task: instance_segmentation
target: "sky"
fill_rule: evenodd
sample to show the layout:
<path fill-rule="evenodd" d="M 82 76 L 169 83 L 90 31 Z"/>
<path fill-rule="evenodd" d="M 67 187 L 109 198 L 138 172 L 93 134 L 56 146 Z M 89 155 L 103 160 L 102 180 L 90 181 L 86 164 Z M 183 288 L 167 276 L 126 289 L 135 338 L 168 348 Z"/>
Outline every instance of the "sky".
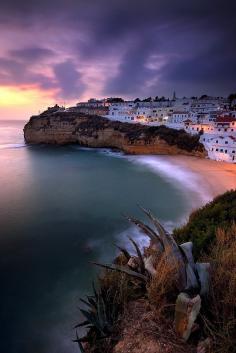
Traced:
<path fill-rule="evenodd" d="M 205 94 L 226 96 L 230 93 L 236 91 L 236 0 L 230 0 L 114 0 L 0 0 L 0 119 L 27 119 L 30 115 L 38 113 L 56 102 L 68 106 L 80 101 L 93 97 L 121 96 L 128 99 L 138 97 L 142 98 L 150 96 L 172 96 L 174 90 L 178 96 L 188 96 Z"/>

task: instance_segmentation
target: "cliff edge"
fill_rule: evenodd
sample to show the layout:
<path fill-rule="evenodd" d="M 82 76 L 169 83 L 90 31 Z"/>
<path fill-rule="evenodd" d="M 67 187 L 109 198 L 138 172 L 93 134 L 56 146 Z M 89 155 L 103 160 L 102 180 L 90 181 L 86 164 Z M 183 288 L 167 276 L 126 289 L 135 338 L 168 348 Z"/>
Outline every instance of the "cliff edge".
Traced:
<path fill-rule="evenodd" d="M 199 141 L 199 135 L 192 136 L 188 134 L 183 130 L 176 130 L 162 126 L 149 126 L 138 124 L 123 123 L 116 121 L 111 121 L 105 118 L 98 116 L 93 116 L 64 112 L 52 113 L 43 113 L 40 115 L 31 117 L 29 121 L 24 128 L 24 135 L 26 143 L 37 144 L 41 143 L 52 144 L 71 144 L 76 143 L 83 146 L 98 148 L 113 148 L 121 150 L 128 154 L 161 154 L 176 155 L 178 154 L 202 157 L 207 156 L 204 147 Z"/>

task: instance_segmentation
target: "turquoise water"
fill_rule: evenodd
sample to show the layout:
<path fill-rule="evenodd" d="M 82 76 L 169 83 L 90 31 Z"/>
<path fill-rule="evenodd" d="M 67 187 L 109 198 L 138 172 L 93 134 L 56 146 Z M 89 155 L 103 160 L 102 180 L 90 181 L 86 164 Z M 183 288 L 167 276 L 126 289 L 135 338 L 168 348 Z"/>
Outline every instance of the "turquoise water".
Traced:
<path fill-rule="evenodd" d="M 1 353 L 71 353 L 78 352 L 78 347 L 71 341 L 74 337 L 73 327 L 79 319 L 79 297 L 89 291 L 95 271 L 89 261 L 110 261 L 116 253 L 114 242 L 127 243 L 127 234 L 132 234 L 141 244 L 146 241 L 126 221 L 121 215 L 125 213 L 144 218 L 137 206 L 138 203 L 151 209 L 167 227 L 171 227 L 182 220 L 188 213 L 195 197 L 201 200 L 201 195 L 196 196 L 195 189 L 197 181 L 194 176 L 167 163 L 163 157 L 127 157 L 104 150 L 95 150 L 81 149 L 77 146 L 58 147 L 40 146 L 25 146 L 22 134 L 23 122 L 0 122 L 0 276 L 1 286 L 0 297 Z"/>

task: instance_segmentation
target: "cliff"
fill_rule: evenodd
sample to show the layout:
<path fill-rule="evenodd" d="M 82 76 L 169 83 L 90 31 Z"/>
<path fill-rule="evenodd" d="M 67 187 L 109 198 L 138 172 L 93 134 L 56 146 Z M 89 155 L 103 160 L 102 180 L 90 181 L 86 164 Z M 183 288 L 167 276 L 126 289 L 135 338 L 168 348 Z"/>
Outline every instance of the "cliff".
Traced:
<path fill-rule="evenodd" d="M 99 116 L 91 116 L 83 114 L 67 113 L 60 112 L 55 114 L 49 113 L 44 113 L 38 116 L 33 116 L 24 128 L 25 142 L 36 144 L 40 143 L 53 144 L 70 144 L 77 143 L 82 146 L 93 147 L 113 148 L 121 150 L 128 154 L 163 154 L 174 155 L 178 154 L 191 155 L 202 157 L 206 155 L 203 145 L 199 143 L 199 136 L 191 136 L 181 129 L 180 131 L 161 126 L 151 127 L 138 124 L 123 123 L 109 120 Z"/>

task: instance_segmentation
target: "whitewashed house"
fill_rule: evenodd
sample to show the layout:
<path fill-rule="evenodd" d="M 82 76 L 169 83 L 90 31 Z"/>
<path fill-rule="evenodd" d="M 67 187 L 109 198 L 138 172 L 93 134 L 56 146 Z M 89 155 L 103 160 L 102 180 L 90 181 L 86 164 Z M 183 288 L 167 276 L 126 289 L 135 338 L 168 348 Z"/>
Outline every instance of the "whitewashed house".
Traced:
<path fill-rule="evenodd" d="M 169 122 L 170 121 L 172 123 L 176 124 L 183 123 L 183 121 L 187 120 L 189 117 L 189 112 L 183 111 L 175 111 L 171 114 Z"/>
<path fill-rule="evenodd" d="M 133 102 L 118 102 L 116 103 L 112 103 L 109 107 L 108 115 L 106 115 L 106 117 L 112 120 L 124 122 L 137 122 L 136 119 L 136 112 L 135 103 Z"/>
<path fill-rule="evenodd" d="M 234 136 L 216 136 L 218 137 L 211 138 L 205 145 L 205 147 L 208 153 L 209 158 L 215 160 L 219 161 L 223 161 L 232 163 L 236 163 L 236 137 Z"/>

